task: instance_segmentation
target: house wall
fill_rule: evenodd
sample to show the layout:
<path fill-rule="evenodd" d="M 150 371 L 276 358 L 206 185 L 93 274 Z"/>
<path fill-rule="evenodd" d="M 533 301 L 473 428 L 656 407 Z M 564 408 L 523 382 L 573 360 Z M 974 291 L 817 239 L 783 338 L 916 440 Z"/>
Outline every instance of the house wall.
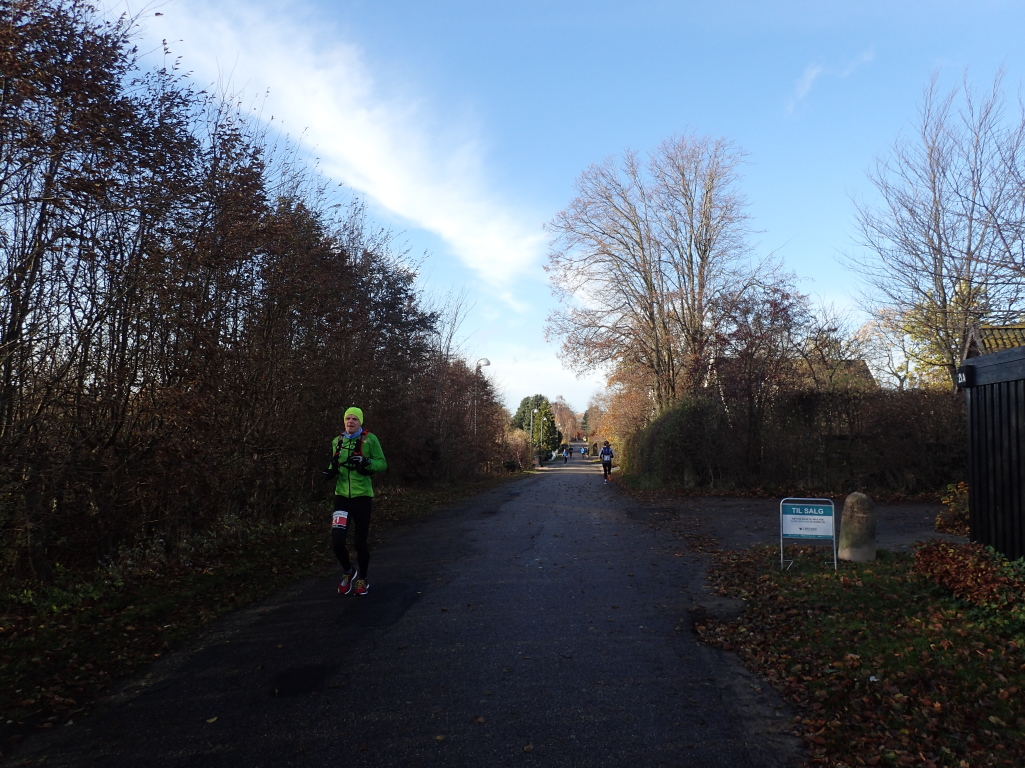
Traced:
<path fill-rule="evenodd" d="M 972 540 L 991 546 L 1013 560 L 1025 556 L 1025 424 L 1025 346 L 969 359 L 959 371 L 960 384 L 966 396 L 969 499 L 971 535 Z"/>

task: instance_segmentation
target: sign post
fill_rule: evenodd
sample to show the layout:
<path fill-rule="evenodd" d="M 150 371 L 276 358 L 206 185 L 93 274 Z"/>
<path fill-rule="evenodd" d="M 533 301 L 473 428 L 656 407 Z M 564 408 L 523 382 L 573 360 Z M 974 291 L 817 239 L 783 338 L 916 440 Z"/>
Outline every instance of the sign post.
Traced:
<path fill-rule="evenodd" d="M 794 560 L 784 560 L 784 539 L 817 540 L 832 539 L 834 571 L 837 569 L 837 546 L 834 508 L 833 501 L 826 499 L 812 499 L 786 498 L 780 502 L 780 554 L 781 570 L 791 566 Z"/>

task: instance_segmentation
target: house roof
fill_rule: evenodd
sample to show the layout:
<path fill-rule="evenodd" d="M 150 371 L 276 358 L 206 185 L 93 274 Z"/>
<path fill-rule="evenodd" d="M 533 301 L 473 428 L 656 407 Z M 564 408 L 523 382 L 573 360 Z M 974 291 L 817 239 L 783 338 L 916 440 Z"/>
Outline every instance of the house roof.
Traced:
<path fill-rule="evenodd" d="M 821 383 L 823 382 L 830 386 L 842 385 L 847 387 L 876 389 L 878 385 L 866 361 L 862 359 L 846 359 L 848 360 L 816 361 L 811 364 L 812 370 L 812 378 Z"/>
<path fill-rule="evenodd" d="M 973 335 L 973 344 L 976 354 L 989 354 L 997 351 L 1021 347 L 1025 347 L 1025 324 L 1017 324 L 1013 325 L 991 326 L 984 325 L 979 327 Z"/>

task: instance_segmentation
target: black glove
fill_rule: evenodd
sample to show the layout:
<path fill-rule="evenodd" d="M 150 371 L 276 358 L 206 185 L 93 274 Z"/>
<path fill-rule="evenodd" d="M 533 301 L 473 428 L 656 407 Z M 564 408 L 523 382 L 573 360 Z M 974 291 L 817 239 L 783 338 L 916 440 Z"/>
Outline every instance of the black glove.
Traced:
<path fill-rule="evenodd" d="M 322 476 L 325 480 L 329 480 L 337 476 L 339 470 L 335 469 L 329 469 L 322 471 Z"/>
<path fill-rule="evenodd" d="M 371 462 L 369 458 L 361 455 L 353 456 L 354 467 L 358 473 L 365 476 L 371 474 L 369 467 Z"/>

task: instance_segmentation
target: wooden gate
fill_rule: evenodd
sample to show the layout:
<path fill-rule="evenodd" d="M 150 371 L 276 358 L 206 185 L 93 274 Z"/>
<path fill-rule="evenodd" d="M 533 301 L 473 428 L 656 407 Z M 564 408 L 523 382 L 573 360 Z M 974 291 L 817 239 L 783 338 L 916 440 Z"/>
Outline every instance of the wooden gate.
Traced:
<path fill-rule="evenodd" d="M 968 451 L 968 473 L 971 540 L 991 546 L 1011 559 L 1025 557 L 1025 346 L 967 359 L 958 372 L 958 386 L 963 389 L 966 399 Z"/>

